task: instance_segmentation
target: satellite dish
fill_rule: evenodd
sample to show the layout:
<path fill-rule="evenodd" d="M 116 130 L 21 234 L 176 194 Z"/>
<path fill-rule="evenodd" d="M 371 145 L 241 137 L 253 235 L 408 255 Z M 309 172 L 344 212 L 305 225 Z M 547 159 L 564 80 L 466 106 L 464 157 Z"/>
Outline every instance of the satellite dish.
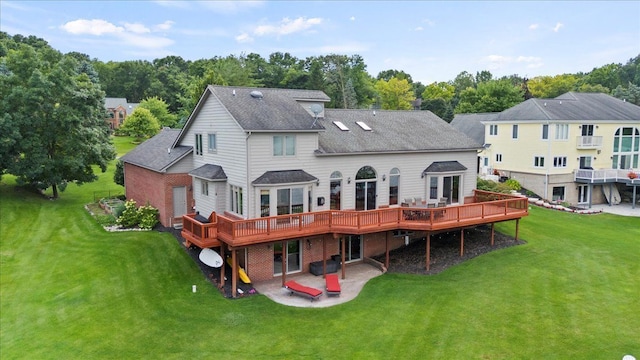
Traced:
<path fill-rule="evenodd" d="M 262 92 L 258 91 L 259 90 L 255 90 L 250 92 L 250 96 L 254 98 L 261 99 L 263 98 L 263 96 Z"/>
<path fill-rule="evenodd" d="M 322 112 L 323 108 L 321 105 L 317 104 L 314 104 L 310 106 L 311 111 L 312 111 L 316 118 L 321 112 Z"/>

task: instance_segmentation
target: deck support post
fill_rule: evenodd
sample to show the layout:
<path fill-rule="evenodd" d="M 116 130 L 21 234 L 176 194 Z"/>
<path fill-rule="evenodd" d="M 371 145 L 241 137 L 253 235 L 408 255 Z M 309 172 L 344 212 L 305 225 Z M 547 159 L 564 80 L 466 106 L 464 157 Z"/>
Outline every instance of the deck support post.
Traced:
<path fill-rule="evenodd" d="M 345 251 L 345 246 L 346 241 L 343 236 L 341 243 L 341 261 L 342 279 L 344 280 L 346 277 Z"/>
<path fill-rule="evenodd" d="M 286 241 L 282 241 L 281 243 L 282 249 L 281 253 L 282 273 L 282 286 L 284 287 L 286 280 L 287 256 L 288 258 L 287 253 Z"/>
<path fill-rule="evenodd" d="M 327 271 L 326 270 L 326 236 L 322 236 L 323 249 L 322 253 L 323 261 L 323 278 L 327 277 L 326 276 Z"/>
<path fill-rule="evenodd" d="M 430 269 L 430 248 L 431 232 L 427 231 L 426 238 L 426 257 L 425 262 L 426 260 L 426 270 L 429 271 Z"/>
<path fill-rule="evenodd" d="M 520 219 L 518 219 L 520 218 L 516 219 L 515 236 L 515 240 L 518 241 L 519 229 L 519 223 Z"/>
<path fill-rule="evenodd" d="M 221 241 L 220 254 L 223 260 L 223 263 L 220 269 L 220 284 L 222 288 L 224 288 L 225 282 L 225 262 L 226 258 L 225 253 L 225 243 Z"/>
<path fill-rule="evenodd" d="M 495 229 L 494 227 L 495 223 L 491 223 L 491 246 L 494 246 L 494 241 Z"/>
<path fill-rule="evenodd" d="M 232 297 L 235 298 L 237 297 L 237 272 L 238 274 L 237 267 L 237 251 L 235 248 L 231 251 L 232 261 Z"/>
<path fill-rule="evenodd" d="M 389 249 L 389 232 L 388 230 L 385 234 L 385 268 L 388 269 L 389 267 L 390 258 Z"/>
<path fill-rule="evenodd" d="M 460 257 L 463 257 L 464 253 L 464 229 L 461 229 L 460 237 Z"/>

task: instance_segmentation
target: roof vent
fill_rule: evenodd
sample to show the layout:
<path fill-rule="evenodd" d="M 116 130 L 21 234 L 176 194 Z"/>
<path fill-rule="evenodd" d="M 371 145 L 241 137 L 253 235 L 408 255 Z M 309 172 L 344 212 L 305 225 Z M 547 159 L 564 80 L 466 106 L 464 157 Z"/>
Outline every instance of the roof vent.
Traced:
<path fill-rule="evenodd" d="M 233 89 L 232 94 L 234 96 L 236 96 L 236 91 L 237 90 Z"/>
<path fill-rule="evenodd" d="M 562 101 L 559 101 L 560 106 L 562 103 Z"/>
<path fill-rule="evenodd" d="M 255 90 L 250 92 L 250 96 L 254 98 L 261 99 L 263 98 L 263 95 L 261 91 L 260 91 Z"/>

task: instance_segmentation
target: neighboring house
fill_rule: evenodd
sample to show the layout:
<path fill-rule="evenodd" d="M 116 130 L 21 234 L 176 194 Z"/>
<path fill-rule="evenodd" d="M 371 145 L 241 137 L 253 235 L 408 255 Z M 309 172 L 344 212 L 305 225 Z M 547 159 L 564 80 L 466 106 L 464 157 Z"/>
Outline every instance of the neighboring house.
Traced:
<path fill-rule="evenodd" d="M 640 153 L 640 107 L 602 93 L 578 93 L 570 92 L 552 99 L 530 99 L 500 113 L 456 115 L 458 123 L 471 119 L 484 125 L 484 139 L 485 149 L 481 155 L 485 166 L 498 170 L 501 174 L 518 181 L 525 188 L 548 200 L 586 206 L 609 202 L 615 204 L 621 201 L 620 192 L 631 194 L 632 183 L 627 175 L 631 169 L 638 170 Z M 477 136 L 477 124 L 456 125 L 470 136 Z"/>
<path fill-rule="evenodd" d="M 128 115 L 132 113 L 139 104 L 140 103 L 128 103 L 126 98 L 114 98 L 107 97 L 105 100 L 105 107 L 108 113 L 107 120 L 111 129 L 116 129 L 120 127 Z"/>
<path fill-rule="evenodd" d="M 454 128 L 467 135 L 480 144 L 482 144 L 482 149 L 478 154 L 478 164 L 477 173 L 484 176 L 493 174 L 493 169 L 491 166 L 491 162 L 488 156 L 488 148 L 490 148 L 491 144 L 485 142 L 485 126 L 483 122 L 493 119 L 498 113 L 470 113 L 468 114 L 456 114 L 451 122 L 451 124 Z"/>
<path fill-rule="evenodd" d="M 160 220 L 164 226 L 174 225 L 186 211 L 197 213 L 183 217 L 183 235 L 188 242 L 203 247 L 221 246 L 221 252 L 230 251 L 234 260 L 243 265 L 252 280 L 266 280 L 292 273 L 309 271 L 310 263 L 338 254 L 347 263 L 363 259 L 405 244 L 407 232 L 389 232 L 405 225 L 401 203 L 417 201 L 413 206 L 424 207 L 429 203 L 462 207 L 477 200 L 475 192 L 477 152 L 482 146 L 428 111 L 341 110 L 323 108 L 330 99 L 322 91 L 208 86 L 182 130 L 165 130 L 123 157 L 126 195 L 141 204 L 148 203 L 160 209 Z M 461 229 L 472 224 L 518 219 L 526 214 L 526 203 L 512 206 L 503 201 L 490 221 L 490 210 L 478 207 L 471 211 L 439 211 L 441 224 L 433 225 L 434 218 L 413 222 L 414 230 Z M 430 231 L 415 231 L 418 237 L 430 236 Z M 375 222 L 375 227 L 365 229 L 365 222 Z M 478 218 L 471 221 L 464 216 Z"/>

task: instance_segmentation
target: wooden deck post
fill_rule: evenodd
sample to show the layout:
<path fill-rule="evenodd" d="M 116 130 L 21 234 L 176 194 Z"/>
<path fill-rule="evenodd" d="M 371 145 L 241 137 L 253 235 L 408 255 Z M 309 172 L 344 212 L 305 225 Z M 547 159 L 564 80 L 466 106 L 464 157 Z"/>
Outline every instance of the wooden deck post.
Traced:
<path fill-rule="evenodd" d="M 282 269 L 282 285 L 284 288 L 284 285 L 286 281 L 286 260 L 288 256 L 287 255 L 286 241 L 281 241 L 282 247 L 281 257 Z"/>
<path fill-rule="evenodd" d="M 345 246 L 346 241 L 344 237 L 343 237 L 341 241 L 341 263 L 342 277 L 343 281 L 346 277 L 346 273 L 345 254 Z"/>
<path fill-rule="evenodd" d="M 426 270 L 429 271 L 430 269 L 430 246 L 431 232 L 427 232 L 426 241 Z"/>
<path fill-rule="evenodd" d="M 226 260 L 225 251 L 225 243 L 221 242 L 220 250 L 220 254 L 222 258 L 223 263 L 220 269 L 220 283 L 222 288 L 224 288 L 225 282 L 225 264 Z"/>
<path fill-rule="evenodd" d="M 385 268 L 388 269 L 389 267 L 390 260 L 389 245 L 389 232 L 388 230 L 385 234 Z"/>
<path fill-rule="evenodd" d="M 464 229 L 461 229 L 460 249 L 460 256 L 463 257 L 464 253 Z"/>
<path fill-rule="evenodd" d="M 494 227 L 495 223 L 491 223 L 491 246 L 494 246 L 494 237 L 495 231 Z"/>
<path fill-rule="evenodd" d="M 516 219 L 515 236 L 515 240 L 518 241 L 519 227 L 519 222 L 520 218 Z"/>
<path fill-rule="evenodd" d="M 322 236 L 323 248 L 322 254 L 323 262 L 323 278 L 327 277 L 326 276 L 326 256 L 326 236 Z"/>
<path fill-rule="evenodd" d="M 237 295 L 237 272 L 238 274 L 237 267 L 237 259 L 236 255 L 237 251 L 235 248 L 231 251 L 232 257 L 232 296 L 234 299 Z"/>

